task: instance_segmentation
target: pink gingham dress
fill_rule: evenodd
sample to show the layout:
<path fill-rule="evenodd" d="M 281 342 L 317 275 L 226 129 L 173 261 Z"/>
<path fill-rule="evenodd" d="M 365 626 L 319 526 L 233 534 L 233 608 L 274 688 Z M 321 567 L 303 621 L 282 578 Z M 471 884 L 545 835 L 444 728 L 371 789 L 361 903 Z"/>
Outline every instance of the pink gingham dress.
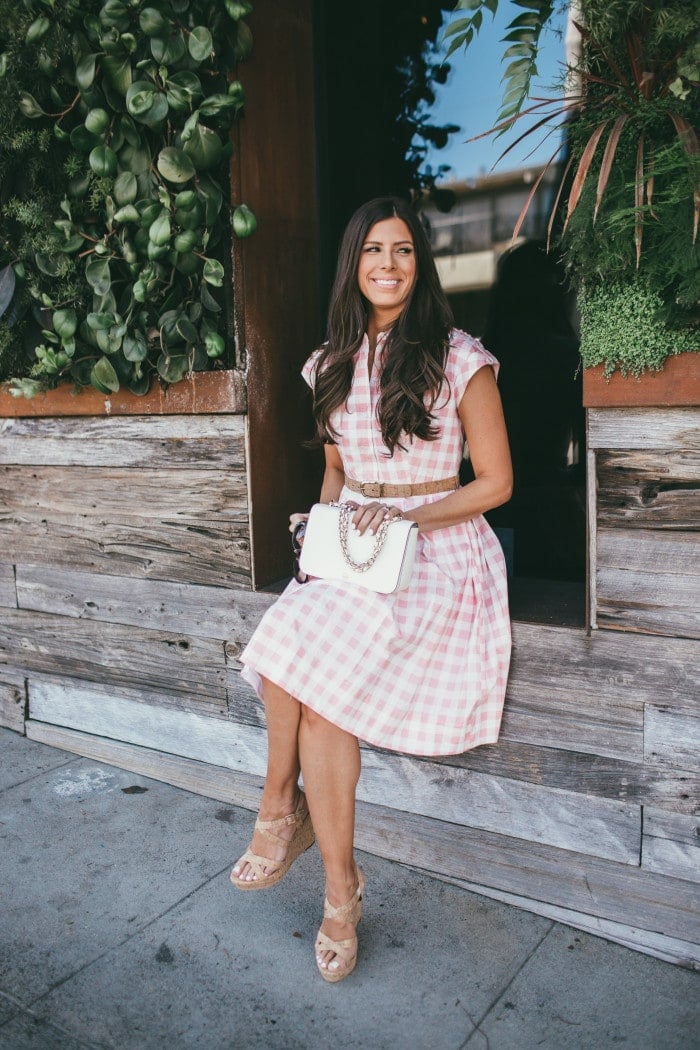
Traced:
<path fill-rule="evenodd" d="M 498 739 L 510 657 L 510 633 L 504 560 L 498 540 L 481 515 L 467 522 L 420 535 L 411 586 L 395 594 L 381 595 L 357 585 L 320 580 L 299 584 L 293 580 L 263 618 L 242 655 L 243 675 L 261 696 L 260 676 L 265 676 L 331 722 L 367 742 L 386 749 L 425 756 L 455 754 Z M 368 376 L 368 338 L 357 352 L 354 378 L 346 406 L 335 414 L 332 421 L 339 434 L 338 448 L 347 476 L 360 481 L 405 484 L 442 480 L 458 473 L 465 442 L 457 409 L 470 378 L 483 366 L 498 368 L 497 360 L 469 335 L 454 330 L 445 370 L 450 384 L 434 410 L 442 433 L 434 442 L 415 440 L 389 458 L 376 417 L 382 342 L 378 342 L 372 378 Z M 387 501 L 405 510 L 444 498 L 445 493 Z M 313 386 L 317 353 L 304 365 L 303 376 Z M 364 497 L 344 488 L 339 498 L 362 502 Z"/>

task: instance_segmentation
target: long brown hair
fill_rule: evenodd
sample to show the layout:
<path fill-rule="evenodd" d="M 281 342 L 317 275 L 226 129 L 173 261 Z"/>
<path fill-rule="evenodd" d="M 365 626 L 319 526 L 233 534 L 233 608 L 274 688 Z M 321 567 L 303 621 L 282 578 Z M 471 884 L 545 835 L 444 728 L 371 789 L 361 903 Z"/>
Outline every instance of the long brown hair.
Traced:
<path fill-rule="evenodd" d="M 318 437 L 325 442 L 338 437 L 330 422 L 331 413 L 346 402 L 351 387 L 355 355 L 366 332 L 369 315 L 368 302 L 360 292 L 357 275 L 361 252 L 370 230 L 378 222 L 394 217 L 404 220 L 411 233 L 416 259 L 416 278 L 405 307 L 388 334 L 382 360 L 378 417 L 384 442 L 391 456 L 397 446 L 404 449 L 400 438 L 434 440 L 440 435 L 431 413 L 445 380 L 445 365 L 453 316 L 439 280 L 426 233 L 416 214 L 407 203 L 396 197 L 372 199 L 356 211 L 347 225 L 340 248 L 328 315 L 327 339 L 318 360 L 314 393 L 314 413 Z"/>

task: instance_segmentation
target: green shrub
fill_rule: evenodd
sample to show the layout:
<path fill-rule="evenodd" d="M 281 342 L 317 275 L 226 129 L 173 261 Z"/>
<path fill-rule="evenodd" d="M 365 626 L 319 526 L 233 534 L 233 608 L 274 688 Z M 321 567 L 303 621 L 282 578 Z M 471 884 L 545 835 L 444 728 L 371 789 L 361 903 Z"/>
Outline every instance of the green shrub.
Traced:
<path fill-rule="evenodd" d="M 669 327 L 665 315 L 665 300 L 640 277 L 625 283 L 596 284 L 590 292 L 583 288 L 579 297 L 581 320 L 581 353 L 585 367 L 604 364 L 607 377 L 618 367 L 622 374 L 638 376 L 646 370 L 660 370 L 666 357 L 683 352 L 700 350 L 700 336 L 698 332 L 685 328 L 676 329 Z"/>

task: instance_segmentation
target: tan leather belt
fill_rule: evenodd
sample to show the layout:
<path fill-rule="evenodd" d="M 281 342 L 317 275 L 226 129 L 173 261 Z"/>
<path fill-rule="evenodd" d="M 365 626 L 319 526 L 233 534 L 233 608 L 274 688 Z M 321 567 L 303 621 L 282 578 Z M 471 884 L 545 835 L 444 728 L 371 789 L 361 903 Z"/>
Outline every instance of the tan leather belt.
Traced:
<path fill-rule="evenodd" d="M 345 486 L 351 490 L 369 498 L 401 497 L 428 495 L 457 489 L 459 485 L 459 478 L 455 476 L 437 481 L 412 484 L 389 484 L 376 482 L 370 483 L 362 483 L 345 476 Z"/>

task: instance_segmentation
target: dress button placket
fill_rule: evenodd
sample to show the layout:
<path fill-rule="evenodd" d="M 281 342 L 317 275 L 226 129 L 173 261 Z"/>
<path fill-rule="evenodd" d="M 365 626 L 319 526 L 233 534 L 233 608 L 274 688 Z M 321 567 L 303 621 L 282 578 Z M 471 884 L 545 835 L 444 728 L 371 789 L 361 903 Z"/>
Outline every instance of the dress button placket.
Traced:
<path fill-rule="evenodd" d="M 371 445 L 374 464 L 374 476 L 370 478 L 362 478 L 361 480 L 370 482 L 382 480 L 379 474 L 380 460 L 377 442 L 381 437 L 376 412 L 379 393 L 379 356 L 383 348 L 381 344 L 382 340 L 381 333 L 377 340 L 371 376 L 368 371 L 369 351 L 369 345 L 367 341 L 367 357 L 364 371 L 368 379 L 368 393 L 370 408 L 370 427 Z"/>

